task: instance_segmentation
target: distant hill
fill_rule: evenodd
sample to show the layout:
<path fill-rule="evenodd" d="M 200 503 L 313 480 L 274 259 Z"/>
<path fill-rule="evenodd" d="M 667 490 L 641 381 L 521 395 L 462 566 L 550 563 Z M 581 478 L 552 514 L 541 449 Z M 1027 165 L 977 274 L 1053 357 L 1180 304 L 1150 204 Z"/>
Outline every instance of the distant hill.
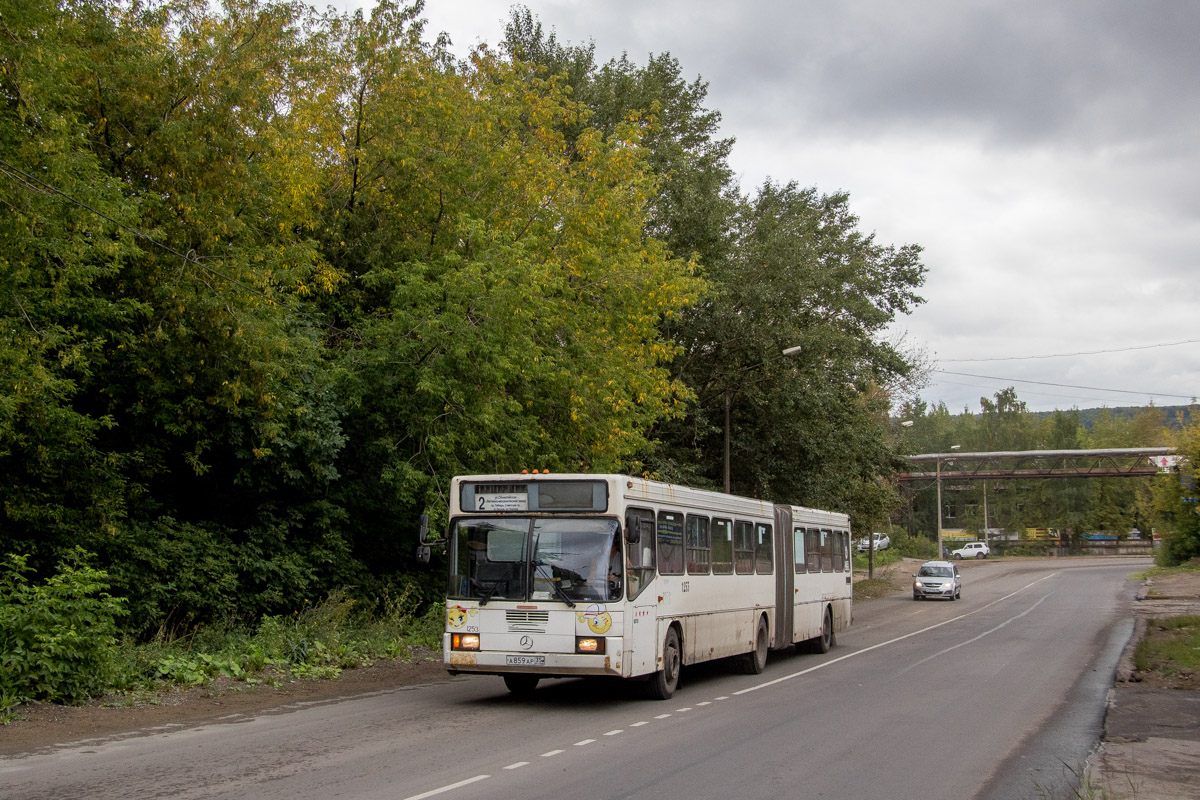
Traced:
<path fill-rule="evenodd" d="M 1085 430 L 1092 430 L 1097 419 L 1106 412 L 1117 418 L 1131 419 L 1140 413 L 1146 410 L 1145 406 L 1074 409 L 1079 414 L 1080 424 Z M 1169 428 L 1177 430 L 1184 426 L 1191 424 L 1194 420 L 1194 414 L 1200 414 L 1197 406 L 1162 406 L 1157 409 L 1164 413 L 1164 421 Z M 1056 413 L 1052 412 L 1030 412 L 1040 420 Z"/>

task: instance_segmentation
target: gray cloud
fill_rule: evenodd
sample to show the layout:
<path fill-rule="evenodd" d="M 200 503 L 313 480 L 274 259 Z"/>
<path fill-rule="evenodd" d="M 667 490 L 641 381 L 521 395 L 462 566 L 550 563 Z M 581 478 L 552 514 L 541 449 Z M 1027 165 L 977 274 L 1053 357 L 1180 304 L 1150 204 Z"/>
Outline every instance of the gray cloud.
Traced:
<path fill-rule="evenodd" d="M 731 159 L 749 193 L 766 177 L 850 193 L 863 227 L 887 243 L 921 243 L 929 270 L 925 304 L 902 325 L 943 359 L 1072 352 L 1200 338 L 1196 328 L 1200 242 L 1200 84 L 1200 3 L 1183 0 L 836 0 L 718 3 L 705 0 L 528 0 L 532 11 L 565 42 L 595 41 L 598 58 L 671 52 L 687 74 L 710 82 L 710 106 L 723 113 L 723 132 L 739 139 Z M 958 410 L 1012 383 L 1033 408 L 1143 403 L 1147 397 L 1014 383 L 1020 379 L 1186 395 L 1200 392 L 1200 344 L 1066 359 L 997 362 L 954 370 L 1001 377 L 994 381 L 941 375 L 922 395 Z M 430 0 L 431 30 L 446 27 L 460 45 L 499 39 L 510 0 Z"/>

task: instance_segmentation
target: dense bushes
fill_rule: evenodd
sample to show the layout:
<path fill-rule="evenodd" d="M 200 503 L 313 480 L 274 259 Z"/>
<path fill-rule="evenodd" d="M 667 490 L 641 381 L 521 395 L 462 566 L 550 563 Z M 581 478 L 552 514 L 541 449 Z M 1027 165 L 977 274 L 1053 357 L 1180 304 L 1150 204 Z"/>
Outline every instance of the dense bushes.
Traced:
<path fill-rule="evenodd" d="M 365 666 L 377 659 L 407 658 L 414 647 L 438 648 L 444 624 L 444 604 L 433 602 L 419 618 L 412 614 L 418 604 L 414 587 L 395 596 L 387 595 L 368 608 L 343 592 L 336 592 L 316 604 L 307 604 L 289 614 L 264 615 L 255 626 L 213 624 L 194 628 L 174 639 L 161 636 L 144 643 L 127 636 L 118 643 L 117 620 L 126 613 L 123 601 L 106 593 L 107 575 L 86 565 L 85 553 L 78 552 L 41 585 L 28 582 L 27 558 L 10 554 L 0 573 L 0 721 L 9 718 L 13 707 L 25 701 L 78 702 L 109 692 L 138 692 L 202 684 L 221 677 L 259 683 L 295 678 L 324 678 L 336 676 L 344 668 Z"/>
<path fill-rule="evenodd" d="M 60 565 L 57 573 L 38 585 L 28 582 L 27 557 L 10 554 L 0 568 L 0 712 L 26 700 L 76 702 L 97 694 L 112 684 L 114 677 L 117 619 L 125 614 L 122 600 L 107 594 L 108 581 L 106 573 L 86 565 L 83 552 L 76 551 Z"/>

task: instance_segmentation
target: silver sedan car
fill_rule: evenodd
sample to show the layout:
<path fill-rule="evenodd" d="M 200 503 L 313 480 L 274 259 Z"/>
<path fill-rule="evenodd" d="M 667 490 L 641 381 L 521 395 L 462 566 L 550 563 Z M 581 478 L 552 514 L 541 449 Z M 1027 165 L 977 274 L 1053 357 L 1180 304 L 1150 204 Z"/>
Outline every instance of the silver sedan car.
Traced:
<path fill-rule="evenodd" d="M 956 564 L 946 561 L 930 561 L 923 564 L 917 573 L 913 575 L 913 600 L 920 600 L 930 597 L 947 597 L 951 600 L 961 599 L 961 578 Z"/>

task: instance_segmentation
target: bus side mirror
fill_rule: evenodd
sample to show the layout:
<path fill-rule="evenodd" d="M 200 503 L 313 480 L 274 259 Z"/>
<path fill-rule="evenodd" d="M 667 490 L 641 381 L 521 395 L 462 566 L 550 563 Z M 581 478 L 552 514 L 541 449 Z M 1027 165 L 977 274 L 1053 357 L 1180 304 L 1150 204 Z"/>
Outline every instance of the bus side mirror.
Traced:
<path fill-rule="evenodd" d="M 636 544 L 640 542 L 641 524 L 641 517 L 629 517 L 626 521 L 626 541 L 631 544 Z"/>
<path fill-rule="evenodd" d="M 419 540 L 419 544 L 416 550 L 416 559 L 418 563 L 424 566 L 429 564 L 431 560 L 431 547 L 427 544 L 428 526 L 428 514 L 422 514 L 418 536 Z"/>

